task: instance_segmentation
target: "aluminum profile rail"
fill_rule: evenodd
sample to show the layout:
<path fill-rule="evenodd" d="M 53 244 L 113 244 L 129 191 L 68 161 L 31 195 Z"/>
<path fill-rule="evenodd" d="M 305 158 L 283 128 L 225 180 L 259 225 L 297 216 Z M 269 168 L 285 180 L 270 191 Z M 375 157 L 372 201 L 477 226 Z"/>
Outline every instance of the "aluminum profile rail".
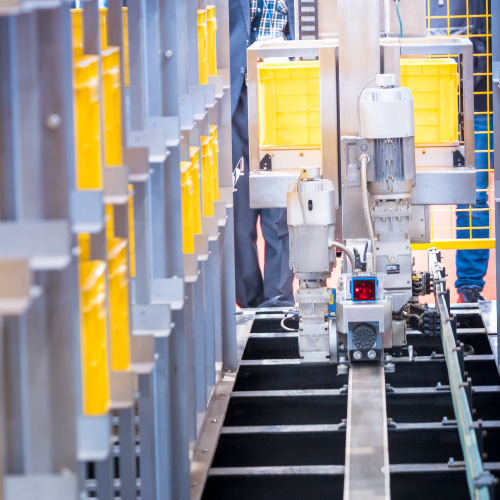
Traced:
<path fill-rule="evenodd" d="M 343 500 L 361 500 L 368 498 L 375 500 L 390 500 L 389 459 L 387 425 L 386 392 L 384 366 L 379 363 L 352 363 L 349 374 L 347 418 L 345 471 L 344 492 Z"/>
<path fill-rule="evenodd" d="M 467 483 L 471 499 L 478 500 L 491 500 L 489 486 L 494 483 L 494 479 L 489 472 L 485 471 L 479 449 L 469 404 L 463 380 L 456 348 L 456 342 L 451 323 L 452 318 L 450 314 L 446 295 L 446 279 L 443 266 L 440 262 L 440 253 L 433 247 L 428 253 L 429 261 L 429 269 L 432 275 L 434 282 L 436 305 L 439 311 L 442 324 L 442 335 L 443 349 L 445 356 L 453 405 L 465 463 Z"/>

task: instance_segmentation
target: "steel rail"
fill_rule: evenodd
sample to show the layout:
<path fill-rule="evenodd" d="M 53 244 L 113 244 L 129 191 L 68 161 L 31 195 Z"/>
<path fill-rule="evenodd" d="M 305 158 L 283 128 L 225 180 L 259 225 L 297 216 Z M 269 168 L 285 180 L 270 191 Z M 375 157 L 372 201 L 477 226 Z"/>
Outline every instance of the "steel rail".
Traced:
<path fill-rule="evenodd" d="M 429 269 L 433 275 L 436 304 L 440 314 L 442 325 L 442 340 L 449 378 L 455 416 L 458 428 L 464 458 L 468 488 L 471 498 L 475 500 L 490 500 L 490 492 L 487 484 L 489 479 L 494 479 L 488 477 L 489 473 L 485 471 L 479 450 L 468 400 L 464 386 L 457 353 L 455 339 L 450 321 L 451 319 L 446 298 L 446 279 L 443 275 L 443 267 L 439 261 L 437 249 L 433 248 L 428 250 L 429 258 Z"/>

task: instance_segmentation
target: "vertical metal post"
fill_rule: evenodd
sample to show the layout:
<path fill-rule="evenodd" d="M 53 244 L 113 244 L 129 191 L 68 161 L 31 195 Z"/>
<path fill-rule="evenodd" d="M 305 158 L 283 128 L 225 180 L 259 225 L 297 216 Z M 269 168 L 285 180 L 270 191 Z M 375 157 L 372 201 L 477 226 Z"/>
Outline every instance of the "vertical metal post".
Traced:
<path fill-rule="evenodd" d="M 143 48 L 146 44 L 142 23 L 144 17 L 143 4 L 140 0 L 130 0 L 128 4 L 129 63 L 129 80 L 130 114 L 130 130 L 143 130 L 145 125 L 145 104 L 144 59 Z"/>
<path fill-rule="evenodd" d="M 378 1 L 368 0 L 339 0 L 338 6 L 339 12 L 339 75 L 340 114 L 342 118 L 340 135 L 359 135 L 358 102 L 360 93 L 363 89 L 375 86 L 375 77 L 380 71 L 380 47 L 379 43 L 380 31 L 380 7 Z"/>
<path fill-rule="evenodd" d="M 234 209 L 231 205 L 227 210 L 227 219 L 223 237 L 224 247 L 224 258 L 220 267 L 220 275 L 222 283 L 223 296 L 222 307 L 222 332 L 223 364 L 224 370 L 236 371 L 238 366 L 237 353 L 236 322 L 235 299 L 235 273 L 234 240 Z"/>
<path fill-rule="evenodd" d="M 112 500 L 114 497 L 114 487 L 113 483 L 114 477 L 114 460 L 113 453 L 110 453 L 106 459 L 95 462 L 95 468 L 97 487 L 97 498 L 101 500 Z"/>
<path fill-rule="evenodd" d="M 152 376 L 148 375 L 139 375 L 138 379 L 139 383 L 139 399 L 138 403 L 139 417 L 140 475 L 141 484 L 140 491 L 141 500 L 156 500 L 157 497 L 155 449 L 154 414 L 154 398 Z"/>
<path fill-rule="evenodd" d="M 135 408 L 129 408 L 118 411 L 119 423 L 119 462 L 120 484 L 120 496 L 121 500 L 136 500 L 137 496 L 136 444 L 135 419 Z"/>
<path fill-rule="evenodd" d="M 170 384 L 169 360 L 170 352 L 170 337 L 159 337 L 155 339 L 155 365 L 153 375 L 153 390 L 155 419 L 156 479 L 156 495 L 158 500 L 169 500 L 173 498 L 171 487 L 172 462 L 171 447 L 171 429 L 172 423 L 169 405 L 171 399 Z"/>
<path fill-rule="evenodd" d="M 47 219 L 58 218 L 71 219 L 69 191 L 75 186 L 73 111 L 73 83 L 70 7 L 64 3 L 60 8 L 37 11 L 38 41 L 40 64 L 39 82 L 41 95 L 40 110 L 41 152 L 43 175 L 40 191 L 52 194 L 43 198 L 42 217 Z M 51 465 L 56 473 L 65 468 L 77 473 L 76 418 L 81 399 L 80 362 L 79 349 L 80 345 L 78 268 L 76 259 L 72 259 L 70 265 L 62 271 L 46 273 L 45 289 L 47 293 L 46 311 L 50 367 L 50 403 L 52 407 L 51 424 L 51 446 L 52 460 Z M 60 126 L 55 129 L 47 127 L 48 118 L 55 115 L 60 118 Z"/>

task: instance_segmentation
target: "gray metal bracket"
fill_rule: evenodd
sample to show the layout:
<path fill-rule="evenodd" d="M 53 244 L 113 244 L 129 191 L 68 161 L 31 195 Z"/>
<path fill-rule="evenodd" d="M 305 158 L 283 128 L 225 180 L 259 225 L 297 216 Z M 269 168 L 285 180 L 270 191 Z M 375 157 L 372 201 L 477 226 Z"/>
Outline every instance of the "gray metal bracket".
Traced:
<path fill-rule="evenodd" d="M 145 304 L 147 305 L 137 304 L 132 306 L 132 330 L 134 336 L 141 336 L 148 335 L 158 337 L 167 337 L 171 332 L 172 322 L 170 305 L 167 303 L 157 304 Z"/>
<path fill-rule="evenodd" d="M 149 176 L 149 149 L 146 147 L 128 147 L 124 149 L 124 161 L 128 166 L 128 177 L 130 182 L 146 182 Z"/>
<path fill-rule="evenodd" d="M 184 303 L 184 280 L 181 278 L 174 277 L 176 278 L 151 279 L 151 304 L 169 304 L 172 310 L 182 310 Z"/>
<path fill-rule="evenodd" d="M 189 93 L 194 95 L 201 94 L 205 96 L 205 107 L 210 108 L 214 107 L 215 103 L 215 86 L 210 84 L 205 84 L 203 85 L 194 85 L 189 87 Z"/>
<path fill-rule="evenodd" d="M 72 226 L 72 230 L 74 234 L 83 233 L 98 233 L 104 228 L 104 215 L 103 192 L 100 190 L 75 190 L 70 191 L 70 206 Z"/>
<path fill-rule="evenodd" d="M 128 202 L 128 179 L 129 181 L 128 169 L 126 165 L 121 165 L 119 166 L 106 166 L 104 169 L 104 203 L 109 204 L 124 204 Z"/>
<path fill-rule="evenodd" d="M 127 144 L 129 148 L 133 148 L 137 147 L 142 148 L 148 148 L 149 152 L 149 162 L 158 163 L 162 162 L 167 158 L 166 143 L 166 132 L 160 128 L 155 129 L 150 129 L 138 131 L 129 131 L 127 135 Z"/>
<path fill-rule="evenodd" d="M 32 280 L 32 276 L 27 259 L 14 259 L 10 260 L 0 260 L 0 315 L 20 315 L 26 312 L 31 303 L 30 290 Z"/>
<path fill-rule="evenodd" d="M 147 117 L 147 125 L 149 129 L 156 130 L 162 130 L 165 132 L 166 146 L 169 147 L 175 147 L 179 145 L 180 141 L 180 120 L 178 116 L 158 116 L 154 117 Z"/>
<path fill-rule="evenodd" d="M 38 221 L 27 221 L 15 222 L 5 221 L 0 223 L 0 260 L 13 259 L 28 259 L 30 268 L 37 270 L 50 270 L 63 269 L 70 263 L 71 257 L 70 247 L 71 243 L 71 234 L 69 222 L 65 220 L 40 220 Z"/>

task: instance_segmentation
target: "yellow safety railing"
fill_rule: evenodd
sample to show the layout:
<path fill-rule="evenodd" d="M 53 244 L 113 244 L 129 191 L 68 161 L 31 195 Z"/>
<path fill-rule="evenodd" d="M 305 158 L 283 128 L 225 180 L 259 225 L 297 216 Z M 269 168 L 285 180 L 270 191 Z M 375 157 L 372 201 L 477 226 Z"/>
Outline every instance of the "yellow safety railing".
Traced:
<path fill-rule="evenodd" d="M 453 14 L 448 0 L 442 8 L 446 10 L 446 15 L 438 16 L 431 16 L 431 1 L 427 0 L 427 16 L 428 36 L 432 36 L 434 27 L 438 25 L 443 28 L 448 36 L 460 36 L 472 39 L 479 37 L 484 39 L 485 48 L 483 53 L 474 53 L 474 60 L 484 58 L 486 62 L 486 71 L 473 73 L 475 77 L 480 76 L 486 76 L 486 89 L 481 91 L 474 90 L 475 97 L 482 96 L 486 101 L 486 111 L 475 112 L 475 115 L 487 115 L 487 127 L 485 131 L 475 131 L 476 143 L 476 154 L 487 154 L 487 167 L 482 169 L 476 168 L 476 172 L 487 176 L 487 186 L 481 189 L 477 189 L 477 192 L 487 192 L 489 208 L 481 208 L 473 206 L 458 208 L 454 206 L 431 206 L 431 244 L 424 244 L 412 245 L 414 249 L 426 249 L 433 245 L 443 249 L 486 249 L 495 248 L 494 175 L 492 159 L 493 147 L 493 137 L 490 118 L 492 114 L 492 79 L 491 56 L 491 17 L 488 0 L 484 0 L 485 9 L 483 14 L 472 14 L 469 10 L 469 2 L 464 2 L 465 13 Z M 459 227 L 459 231 L 469 231 L 469 238 L 457 238 L 457 229 L 456 218 L 458 213 L 468 213 L 468 221 L 472 220 L 474 216 L 478 216 L 482 212 L 488 212 L 488 225 L 476 226 Z M 471 33 L 470 28 L 481 19 L 484 20 L 485 33 Z M 488 230 L 489 238 L 473 238 L 473 230 Z M 487 148 L 480 149 L 477 143 L 483 134 L 487 135 Z M 458 23 L 464 26 L 464 33 L 458 34 L 453 32 Z"/>

